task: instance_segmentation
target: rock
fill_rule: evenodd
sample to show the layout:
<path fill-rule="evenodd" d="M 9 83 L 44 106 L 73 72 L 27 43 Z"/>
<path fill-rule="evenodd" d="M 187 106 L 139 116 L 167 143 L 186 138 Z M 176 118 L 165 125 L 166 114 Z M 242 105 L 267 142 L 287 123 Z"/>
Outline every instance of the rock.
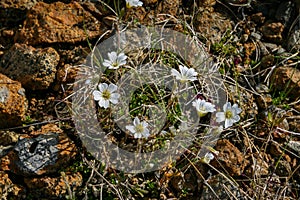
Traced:
<path fill-rule="evenodd" d="M 280 160 L 277 164 L 276 168 L 275 169 L 276 176 L 277 175 L 281 177 L 287 177 L 291 175 L 292 174 L 292 170 L 290 164 L 285 160 Z"/>
<path fill-rule="evenodd" d="M 19 1 L 13 0 L 1 0 L 0 3 L 0 28 L 5 27 L 16 27 L 24 21 L 26 17 L 26 14 L 27 10 L 34 6 L 37 1 L 35 0 L 17 0 Z"/>
<path fill-rule="evenodd" d="M 22 120 L 25 118 L 25 114 L 28 106 L 27 101 L 24 90 L 19 82 L 10 79 L 4 75 L 0 73 L 0 128 L 14 127 L 22 124 Z"/>
<path fill-rule="evenodd" d="M 299 98 L 300 94 L 300 70 L 296 69 L 297 68 L 290 67 L 280 66 L 282 67 L 278 67 L 273 74 L 272 73 L 271 79 L 273 82 L 273 87 L 277 89 L 275 90 L 278 91 L 286 92 L 287 99 L 288 98 L 295 99 Z"/>
<path fill-rule="evenodd" d="M 269 174 L 269 170 L 270 160 L 268 155 L 263 152 L 259 152 L 261 153 L 254 153 L 252 158 L 251 161 L 251 165 L 246 171 L 247 176 L 251 177 L 256 176 L 254 177 L 266 176 Z"/>
<path fill-rule="evenodd" d="M 31 176 L 35 175 L 48 174 L 56 172 L 60 169 L 65 166 L 75 157 L 76 153 L 76 147 L 74 143 L 64 134 L 62 130 L 55 125 L 51 124 L 43 126 L 39 131 L 32 132 L 30 136 L 20 138 L 18 142 L 15 146 L 13 150 L 9 155 L 11 161 L 10 166 L 10 170 L 15 173 L 19 175 L 26 176 Z"/>
<path fill-rule="evenodd" d="M 68 194 L 68 189 L 69 189 L 74 192 L 82 185 L 83 180 L 82 175 L 78 172 L 71 174 L 64 174 L 64 172 L 61 176 L 57 177 L 50 177 L 46 176 L 37 178 L 24 178 L 24 181 L 29 190 L 29 193 L 33 198 L 38 199 L 44 198 L 49 199 L 64 199 Z"/>
<path fill-rule="evenodd" d="M 263 69 L 265 69 L 269 67 L 273 66 L 275 59 L 274 55 L 270 54 L 269 55 L 263 56 L 261 59 L 261 65 Z"/>
<path fill-rule="evenodd" d="M 198 0 L 198 5 L 202 7 L 211 7 L 215 5 L 216 4 L 216 0 Z"/>
<path fill-rule="evenodd" d="M 256 100 L 259 110 L 266 110 L 272 103 L 272 96 L 269 94 L 260 94 L 256 99 Z"/>
<path fill-rule="evenodd" d="M 24 199 L 25 195 L 25 188 L 19 185 L 14 184 L 10 179 L 7 173 L 0 171 L 0 194 L 1 200 L 12 199 L 18 200 Z"/>
<path fill-rule="evenodd" d="M 265 21 L 265 15 L 264 17 L 263 13 L 259 12 L 260 13 L 256 13 L 252 15 L 251 16 L 251 20 L 255 22 L 257 24 L 263 24 Z"/>
<path fill-rule="evenodd" d="M 230 199 L 234 195 L 235 198 L 240 200 L 247 199 L 242 193 L 237 184 L 229 179 L 226 179 L 223 175 L 219 174 L 211 176 L 207 179 L 207 182 L 211 188 L 210 188 L 206 185 L 203 186 L 203 191 L 200 198 L 202 200 L 221 199 Z M 211 189 L 219 196 L 217 197 L 212 193 Z"/>
<path fill-rule="evenodd" d="M 168 14 L 172 16 L 176 17 L 179 9 L 180 3 L 180 1 L 178 0 L 163 0 L 165 1 L 161 1 L 156 9 L 156 12 L 160 14 Z"/>
<path fill-rule="evenodd" d="M 143 0 L 143 5 L 148 6 L 155 4 L 159 1 L 157 0 Z"/>
<path fill-rule="evenodd" d="M 294 4 L 292 1 L 284 1 L 283 3 L 282 1 L 278 8 L 276 12 L 275 18 L 279 21 L 285 26 L 288 26 L 291 22 L 291 17 L 294 10 L 295 5 Z"/>
<path fill-rule="evenodd" d="M 294 153 L 295 151 L 297 155 L 300 156 L 300 141 L 292 141 L 292 140 L 287 143 L 288 148 L 294 151 Z"/>
<path fill-rule="evenodd" d="M 243 172 L 246 166 L 248 165 L 249 161 L 245 159 L 243 154 L 239 151 L 239 149 L 232 144 L 229 140 L 225 139 L 222 139 L 217 142 L 215 149 L 220 152 L 219 153 L 217 157 L 218 158 L 213 160 L 212 159 L 211 164 L 218 169 L 220 169 L 224 167 L 226 169 L 230 176 L 240 176 Z"/>
<path fill-rule="evenodd" d="M 298 19 L 298 25 L 297 25 L 294 27 L 289 35 L 287 45 L 288 50 L 291 51 L 299 52 L 300 50 L 300 19 Z"/>
<path fill-rule="evenodd" d="M 297 120 L 296 118 L 295 120 L 289 121 L 289 124 L 290 130 L 295 132 L 300 133 L 300 119 Z"/>
<path fill-rule="evenodd" d="M 18 140 L 19 134 L 16 133 L 12 131 L 1 131 L 0 129 L 0 145 L 2 145 L 6 146 L 17 142 Z"/>
<path fill-rule="evenodd" d="M 15 41 L 18 42 L 33 45 L 48 43 L 72 43 L 86 41 L 88 36 L 89 40 L 90 39 L 98 37 L 104 33 L 106 29 L 92 14 L 84 10 L 82 6 L 78 3 L 74 2 L 67 4 L 61 2 L 57 2 L 49 4 L 39 2 L 33 7 L 28 12 L 22 29 L 18 31 L 15 37 Z"/>
<path fill-rule="evenodd" d="M 12 8 L 17 9 L 29 9 L 34 6 L 37 2 L 37 0 L 17 0 L 19 1 L 11 0 L 2 0 L 0 3 L 0 7 L 6 9 Z"/>
<path fill-rule="evenodd" d="M 12 150 L 14 146 L 13 145 L 9 145 L 3 146 L 0 145 L 0 158 L 5 156 L 6 155 Z M 2 169 L 1 167 L 0 169 Z"/>
<path fill-rule="evenodd" d="M 241 5 L 249 3 L 248 2 L 248 0 L 225 0 L 228 4 L 238 6 L 236 5 Z"/>
<path fill-rule="evenodd" d="M 221 14 L 217 12 L 210 12 L 206 10 L 202 11 L 204 12 L 199 12 L 196 17 L 194 22 L 195 30 L 201 33 L 201 37 L 208 39 L 211 43 L 219 42 L 222 38 L 224 33 L 227 31 L 232 29 L 231 22 L 231 21 L 227 19 Z"/>
<path fill-rule="evenodd" d="M 59 61 L 59 56 L 57 52 L 51 47 L 42 49 L 40 48 L 36 48 L 22 44 L 14 44 L 8 52 L 4 54 L 0 64 L 0 72 L 8 76 L 13 79 L 21 82 L 24 88 L 32 90 L 38 90 L 47 89 L 54 80 L 55 79 L 56 67 Z"/>
<path fill-rule="evenodd" d="M 282 42 L 282 33 L 284 29 L 284 25 L 282 23 L 278 22 L 266 22 L 261 28 L 261 32 L 263 33 L 263 37 L 269 41 L 273 42 L 278 43 Z"/>
<path fill-rule="evenodd" d="M 275 44 L 273 43 L 267 43 L 259 41 L 258 41 L 260 48 L 261 52 L 263 56 L 268 55 L 273 52 L 274 52 L 280 48 Z"/>
<path fill-rule="evenodd" d="M 262 36 L 259 34 L 255 32 L 251 32 L 250 36 L 256 40 L 261 40 Z"/>
<path fill-rule="evenodd" d="M 64 64 L 64 67 L 59 69 L 57 73 L 57 80 L 61 83 L 72 83 L 74 82 L 78 72 L 80 69 L 79 67 L 68 65 L 70 64 L 66 64 L 65 66 Z"/>

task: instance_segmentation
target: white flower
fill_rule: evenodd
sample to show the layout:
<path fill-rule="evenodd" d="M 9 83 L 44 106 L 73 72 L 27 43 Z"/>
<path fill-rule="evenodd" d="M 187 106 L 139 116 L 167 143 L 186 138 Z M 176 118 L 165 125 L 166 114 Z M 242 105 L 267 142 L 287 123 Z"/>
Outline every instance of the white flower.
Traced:
<path fill-rule="evenodd" d="M 127 128 L 134 136 L 134 138 L 140 138 L 144 137 L 146 138 L 150 136 L 149 130 L 147 129 L 148 123 L 144 121 L 142 122 L 141 123 L 138 117 L 135 117 L 133 123 L 133 127 L 132 125 L 126 126 L 126 130 Z"/>
<path fill-rule="evenodd" d="M 94 100 L 96 101 L 100 101 L 98 103 L 100 107 L 108 108 L 110 102 L 114 104 L 116 104 L 118 103 L 118 99 L 120 96 L 120 94 L 116 93 L 112 93 L 117 90 L 118 87 L 114 84 L 109 84 L 109 85 L 105 83 L 100 83 L 98 86 L 99 91 L 97 90 L 93 91 Z"/>
<path fill-rule="evenodd" d="M 192 105 L 196 108 L 198 115 L 201 117 L 205 116 L 208 112 L 213 112 L 217 110 L 214 107 L 216 106 L 209 102 L 204 101 L 206 100 L 195 99 L 197 100 L 193 101 Z"/>
<path fill-rule="evenodd" d="M 176 71 L 178 70 L 172 69 L 171 70 L 171 74 L 176 77 L 177 80 L 184 81 L 193 81 L 197 80 L 197 77 L 195 77 L 199 74 L 192 68 L 188 68 L 185 66 L 179 65 L 179 68 L 180 72 Z"/>
<path fill-rule="evenodd" d="M 228 102 L 224 104 L 223 109 L 224 112 L 217 112 L 216 115 L 216 121 L 219 122 L 225 121 L 225 128 L 227 128 L 233 125 L 233 123 L 237 122 L 241 119 L 240 118 L 238 114 L 240 114 L 242 110 L 239 108 L 237 104 L 234 104 L 232 107 L 230 102 Z"/>
<path fill-rule="evenodd" d="M 214 158 L 214 154 L 210 152 L 208 152 L 208 154 L 207 152 L 201 160 L 203 163 L 209 164 L 211 160 L 215 159 Z"/>
<path fill-rule="evenodd" d="M 121 66 L 126 64 L 126 62 L 127 56 L 123 53 L 118 54 L 115 52 L 112 52 L 108 53 L 109 60 L 105 59 L 104 60 L 103 65 L 109 68 L 110 69 L 117 69 Z"/>
<path fill-rule="evenodd" d="M 217 157 L 219 155 L 219 151 L 216 150 L 211 147 L 207 146 L 209 147 L 207 147 L 210 152 L 207 152 L 201 160 L 202 162 L 207 164 L 211 162 L 210 161 L 214 159 L 216 154 Z"/>
<path fill-rule="evenodd" d="M 143 4 L 144 3 L 138 0 L 126 0 L 126 7 L 128 8 L 142 6 Z"/>

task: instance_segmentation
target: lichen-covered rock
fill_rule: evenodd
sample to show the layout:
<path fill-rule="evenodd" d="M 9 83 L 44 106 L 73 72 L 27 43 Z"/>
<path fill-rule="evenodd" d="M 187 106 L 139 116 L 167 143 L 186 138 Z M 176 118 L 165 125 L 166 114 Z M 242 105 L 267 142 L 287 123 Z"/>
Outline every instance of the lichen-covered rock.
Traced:
<path fill-rule="evenodd" d="M 98 37 L 106 31 L 105 27 L 90 13 L 84 10 L 82 6 L 78 3 L 74 2 L 67 4 L 61 2 L 57 2 L 49 4 L 40 2 L 30 9 L 28 13 L 22 29 L 17 33 L 15 37 L 15 41 L 19 42 L 23 42 L 31 45 L 35 45 L 43 43 L 73 43 L 78 42 L 85 41 L 88 36 L 89 39 Z"/>
<path fill-rule="evenodd" d="M 57 177 L 50 177 L 44 176 L 46 177 L 32 178 L 25 178 L 24 181 L 28 188 L 29 188 L 31 196 L 36 198 L 37 199 L 43 198 L 52 199 L 64 198 L 68 193 L 68 186 L 74 193 L 82 184 L 83 180 L 82 176 L 78 171 L 77 173 L 71 174 L 62 174 L 61 176 Z"/>
<path fill-rule="evenodd" d="M 246 166 L 248 165 L 249 161 L 245 159 L 244 155 L 242 154 L 238 148 L 233 145 L 230 141 L 226 139 L 223 139 L 218 141 L 215 148 L 219 153 L 216 160 L 215 158 L 211 163 L 212 165 L 218 169 L 221 169 L 223 166 L 231 176 L 240 176 L 243 172 Z"/>
<path fill-rule="evenodd" d="M 44 49 L 31 47 L 24 44 L 20 44 L 16 43 L 11 48 L 3 57 L 0 64 L 0 72 L 15 80 L 21 82 L 23 87 L 27 89 L 36 90 L 47 89 L 54 80 L 55 79 L 56 67 L 59 61 L 59 55 L 54 49 L 50 47 Z"/>
<path fill-rule="evenodd" d="M 10 170 L 15 173 L 24 176 L 28 176 L 46 174 L 57 172 L 60 168 L 64 167 L 73 159 L 76 154 L 76 147 L 74 143 L 64 134 L 62 130 L 55 125 L 50 124 L 42 127 L 41 130 L 34 132 L 29 136 L 20 138 L 18 142 L 15 146 L 13 152 L 9 154 L 10 160 Z"/>
<path fill-rule="evenodd" d="M 18 126 L 22 124 L 22 120 L 25 118 L 25 114 L 28 106 L 27 104 L 27 100 L 25 96 L 25 92 L 20 83 L 16 81 L 14 81 L 10 79 L 6 76 L 2 74 L 0 74 L 0 128 L 4 128 Z"/>
<path fill-rule="evenodd" d="M 287 98 L 295 99 L 300 97 L 300 70 L 296 69 L 297 68 L 283 66 L 282 67 L 278 67 L 273 74 L 271 78 L 274 88 L 276 88 L 277 91 L 285 91 L 287 96 Z"/>

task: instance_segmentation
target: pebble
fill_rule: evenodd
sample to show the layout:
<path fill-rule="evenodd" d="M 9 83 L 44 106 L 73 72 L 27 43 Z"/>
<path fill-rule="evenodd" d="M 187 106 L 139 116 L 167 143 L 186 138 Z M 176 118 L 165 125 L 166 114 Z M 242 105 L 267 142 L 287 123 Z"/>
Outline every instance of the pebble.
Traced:
<path fill-rule="evenodd" d="M 255 32 L 253 32 L 249 35 L 256 40 L 261 40 L 262 36 L 259 34 Z"/>

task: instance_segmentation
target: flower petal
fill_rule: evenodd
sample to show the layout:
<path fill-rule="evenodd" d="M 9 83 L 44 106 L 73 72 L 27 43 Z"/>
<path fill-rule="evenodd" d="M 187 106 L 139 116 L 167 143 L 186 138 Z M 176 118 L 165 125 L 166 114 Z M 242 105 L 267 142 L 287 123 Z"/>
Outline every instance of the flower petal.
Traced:
<path fill-rule="evenodd" d="M 136 133 L 133 135 L 135 136 L 133 137 L 138 139 L 142 137 L 142 134 L 138 133 Z"/>
<path fill-rule="evenodd" d="M 103 98 L 101 98 L 98 103 L 100 107 L 104 107 L 105 109 L 109 107 L 109 101 Z"/>
<path fill-rule="evenodd" d="M 104 59 L 103 63 L 102 64 L 106 67 L 110 67 L 112 64 L 113 63 L 109 60 Z"/>
<path fill-rule="evenodd" d="M 105 91 L 108 87 L 109 86 L 105 83 L 100 83 L 98 86 L 99 89 L 101 93 Z"/>
<path fill-rule="evenodd" d="M 134 126 L 138 126 L 136 125 L 140 124 L 140 121 L 138 117 L 135 117 L 133 122 Z"/>
<path fill-rule="evenodd" d="M 234 123 L 239 121 L 240 120 L 240 116 L 238 115 L 236 115 L 232 117 L 232 119 Z"/>
<path fill-rule="evenodd" d="M 142 122 L 141 123 L 144 128 L 148 127 L 148 123 L 144 121 Z"/>
<path fill-rule="evenodd" d="M 181 78 L 181 74 L 175 69 L 171 69 L 171 75 L 175 76 L 177 79 L 180 78 Z"/>
<path fill-rule="evenodd" d="M 149 129 L 145 128 L 143 133 L 141 134 L 146 138 L 148 138 L 150 135 Z"/>
<path fill-rule="evenodd" d="M 107 87 L 108 91 L 110 91 L 112 93 L 118 89 L 117 85 L 116 85 L 112 83 L 110 85 L 109 83 L 108 89 Z"/>
<path fill-rule="evenodd" d="M 225 128 L 231 127 L 233 124 L 233 123 L 232 119 L 226 119 L 225 122 Z"/>
<path fill-rule="evenodd" d="M 227 110 L 231 110 L 231 104 L 232 103 L 228 102 L 224 104 L 223 109 L 225 113 Z"/>
<path fill-rule="evenodd" d="M 118 103 L 118 99 L 120 96 L 120 94 L 116 93 L 112 93 L 114 94 L 111 94 L 110 102 L 114 103 L 112 104 L 117 104 Z"/>
<path fill-rule="evenodd" d="M 131 125 L 127 125 L 126 128 L 128 130 L 132 133 L 133 133 L 137 132 L 135 131 L 135 127 Z"/>
<path fill-rule="evenodd" d="M 112 52 L 108 53 L 109 60 L 112 62 L 115 62 L 117 59 L 117 53 L 115 52 Z"/>
<path fill-rule="evenodd" d="M 239 105 L 235 104 L 231 107 L 235 110 L 236 114 L 240 114 L 242 111 L 242 109 L 237 106 Z"/>
<path fill-rule="evenodd" d="M 94 90 L 96 91 L 92 91 L 94 92 L 92 93 L 94 97 L 95 102 L 96 101 L 98 101 L 102 98 L 102 94 L 97 90 Z"/>

